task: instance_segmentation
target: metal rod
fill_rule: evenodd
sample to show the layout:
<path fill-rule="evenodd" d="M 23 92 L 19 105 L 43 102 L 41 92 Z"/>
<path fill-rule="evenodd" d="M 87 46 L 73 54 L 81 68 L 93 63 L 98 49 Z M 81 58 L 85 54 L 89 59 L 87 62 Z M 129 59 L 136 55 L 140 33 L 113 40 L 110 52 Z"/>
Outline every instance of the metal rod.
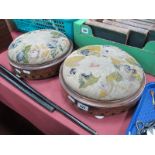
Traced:
<path fill-rule="evenodd" d="M 24 92 L 22 88 L 22 90 L 19 88 L 22 86 L 28 91 L 30 91 L 37 96 L 46 103 L 52 108 L 54 108 L 68 118 L 79 126 L 86 130 L 87 131 L 92 134 L 97 134 L 95 130 L 94 130 L 84 123 L 82 122 L 74 116 L 69 113 L 60 107 L 56 104 L 51 101 L 44 96 L 38 92 L 33 88 L 26 83 L 21 80 L 18 78 L 4 67 L 1 65 L 0 64 L 0 69 L 9 76 L 12 78 L 10 79 L 9 77 L 5 78 L 7 76 L 3 77 L 5 76 L 2 77 L 7 80 L 9 82 L 16 86 L 17 85 L 18 85 L 17 88 L 19 89 Z"/>
<path fill-rule="evenodd" d="M 49 99 L 48 99 L 36 90 L 33 89 L 35 88 L 33 88 L 29 85 L 17 77 L 5 68 L 4 66 L 0 65 L 0 69 L 6 74 L 12 78 L 12 79 L 16 81 L 27 89 L 31 92 L 33 93 L 41 99 L 45 101 L 46 102 L 48 102 L 46 103 L 51 105 L 51 110 L 49 111 L 54 111 L 55 108 L 50 104 L 52 103 L 49 103 Z"/>
<path fill-rule="evenodd" d="M 17 88 L 27 95 L 35 101 L 37 102 L 42 106 L 48 110 L 51 111 L 51 109 L 52 109 L 50 105 L 45 102 L 37 97 L 36 95 L 30 92 L 22 86 L 17 83 L 12 79 L 6 75 L 1 72 L 0 73 L 1 78 L 2 77 L 10 83 L 12 84 Z"/>

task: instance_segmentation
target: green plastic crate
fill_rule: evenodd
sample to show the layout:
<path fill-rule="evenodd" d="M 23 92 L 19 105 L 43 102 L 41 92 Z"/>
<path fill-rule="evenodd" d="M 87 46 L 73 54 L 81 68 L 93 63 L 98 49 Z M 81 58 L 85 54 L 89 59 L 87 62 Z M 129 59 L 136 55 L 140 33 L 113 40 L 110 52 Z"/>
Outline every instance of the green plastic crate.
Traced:
<path fill-rule="evenodd" d="M 140 63 L 143 68 L 145 72 L 150 74 L 155 75 L 155 41 L 150 41 L 146 44 L 144 48 L 138 48 L 122 44 L 107 40 L 93 36 L 93 34 L 91 29 L 92 28 L 87 25 L 86 25 L 83 23 L 87 20 L 83 19 L 81 20 L 77 20 L 79 21 L 74 22 L 74 40 L 75 44 L 79 47 L 82 47 L 88 45 L 111 45 L 116 46 L 120 48 L 125 51 L 131 55 Z"/>
<path fill-rule="evenodd" d="M 59 31 L 63 33 L 69 37 L 71 39 L 73 39 L 73 22 L 77 20 L 75 19 L 12 19 L 13 23 L 15 24 L 17 29 L 22 32 L 27 32 L 40 29 L 54 29 Z"/>

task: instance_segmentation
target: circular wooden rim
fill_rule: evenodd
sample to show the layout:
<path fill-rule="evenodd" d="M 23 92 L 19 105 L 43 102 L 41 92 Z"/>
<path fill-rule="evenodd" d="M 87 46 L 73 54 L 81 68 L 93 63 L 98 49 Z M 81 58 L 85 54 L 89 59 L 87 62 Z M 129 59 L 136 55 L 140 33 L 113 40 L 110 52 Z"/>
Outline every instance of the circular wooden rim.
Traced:
<path fill-rule="evenodd" d="M 136 93 L 129 97 L 124 98 L 119 100 L 97 100 L 86 97 L 82 95 L 81 95 L 70 88 L 68 87 L 64 80 L 62 72 L 63 68 L 63 64 L 62 64 L 59 71 L 59 76 L 60 82 L 65 91 L 72 97 L 78 101 L 82 103 L 92 107 L 105 108 L 111 108 L 124 106 L 128 106 L 132 104 L 139 99 L 144 89 L 146 83 L 145 72 L 144 74 L 142 84 L 140 88 L 138 89 Z"/>
<path fill-rule="evenodd" d="M 16 68 L 28 70 L 36 70 L 43 69 L 49 67 L 50 67 L 57 64 L 61 62 L 69 55 L 70 55 L 70 54 L 73 50 L 73 44 L 71 40 L 69 40 L 70 44 L 70 46 L 68 52 L 65 53 L 61 56 L 60 57 L 47 62 L 40 64 L 36 65 L 38 64 L 31 64 L 33 65 L 27 64 L 19 64 L 16 62 L 12 61 L 9 57 L 10 56 L 8 56 L 10 63 L 9 61 L 10 65 L 11 65 Z"/>

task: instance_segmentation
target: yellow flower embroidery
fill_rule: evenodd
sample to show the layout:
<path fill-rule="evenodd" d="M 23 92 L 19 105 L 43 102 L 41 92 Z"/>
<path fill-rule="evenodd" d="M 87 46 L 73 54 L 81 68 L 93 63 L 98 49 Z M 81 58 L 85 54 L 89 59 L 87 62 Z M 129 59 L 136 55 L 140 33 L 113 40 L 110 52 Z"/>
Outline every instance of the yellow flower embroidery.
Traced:
<path fill-rule="evenodd" d="M 135 61 L 133 58 L 129 57 L 127 59 L 126 57 L 126 61 L 130 64 L 135 65 L 137 65 L 136 59 Z"/>
<path fill-rule="evenodd" d="M 98 81 L 100 77 L 96 77 L 92 75 L 91 76 L 85 79 L 86 78 L 80 77 L 79 82 L 80 85 L 79 88 L 85 88 L 98 82 Z"/>
<path fill-rule="evenodd" d="M 121 61 L 115 58 L 111 57 L 112 63 L 115 65 L 117 65 L 121 63 Z"/>
<path fill-rule="evenodd" d="M 141 81 L 141 76 L 138 74 L 133 74 L 133 77 L 139 81 Z"/>
<path fill-rule="evenodd" d="M 108 82 L 115 81 L 113 80 L 117 81 L 121 81 L 122 79 L 122 77 L 119 72 L 114 72 L 110 74 L 111 75 L 106 76 L 106 79 Z"/>
<path fill-rule="evenodd" d="M 100 98 L 107 96 L 107 92 L 104 90 L 100 90 L 99 95 Z"/>
<path fill-rule="evenodd" d="M 45 58 L 43 57 L 49 57 L 49 50 L 44 50 L 41 55 L 41 57 Z"/>
<path fill-rule="evenodd" d="M 89 50 L 91 52 L 95 52 L 97 54 L 98 52 L 98 55 L 101 51 L 101 47 L 99 46 L 88 46 L 84 47 L 78 50 L 79 51 L 85 50 Z"/>
<path fill-rule="evenodd" d="M 101 51 L 101 47 L 99 46 L 88 46 L 87 49 L 94 52 L 100 53 Z"/>
<path fill-rule="evenodd" d="M 65 65 L 69 67 L 73 67 L 77 65 L 78 63 L 79 62 L 85 58 L 85 56 L 75 56 L 70 58 L 69 58 L 65 60 Z"/>

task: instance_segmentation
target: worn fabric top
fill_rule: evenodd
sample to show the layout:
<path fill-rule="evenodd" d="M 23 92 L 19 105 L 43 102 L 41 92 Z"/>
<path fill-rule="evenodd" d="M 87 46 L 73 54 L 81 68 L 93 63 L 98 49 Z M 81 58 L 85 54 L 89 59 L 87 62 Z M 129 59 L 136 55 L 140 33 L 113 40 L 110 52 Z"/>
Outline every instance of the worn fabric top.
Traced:
<path fill-rule="evenodd" d="M 40 64 L 44 63 L 49 62 L 59 57 L 68 52 L 68 51 L 70 47 L 70 42 L 66 36 L 60 32 L 53 30 L 44 29 L 42 30 L 38 30 L 29 32 L 22 35 L 15 39 L 10 45 L 8 51 L 8 55 L 10 60 L 19 64 Z"/>
<path fill-rule="evenodd" d="M 96 45 L 92 46 L 87 46 L 77 50 L 72 53 L 72 54 L 68 56 L 63 65 L 63 77 L 66 84 L 76 92 L 89 98 L 101 100 L 110 100 L 121 99 L 132 95 L 139 89 L 144 78 L 144 74 L 143 70 L 137 61 L 127 53 L 116 47 L 112 46 L 107 46 Z"/>

